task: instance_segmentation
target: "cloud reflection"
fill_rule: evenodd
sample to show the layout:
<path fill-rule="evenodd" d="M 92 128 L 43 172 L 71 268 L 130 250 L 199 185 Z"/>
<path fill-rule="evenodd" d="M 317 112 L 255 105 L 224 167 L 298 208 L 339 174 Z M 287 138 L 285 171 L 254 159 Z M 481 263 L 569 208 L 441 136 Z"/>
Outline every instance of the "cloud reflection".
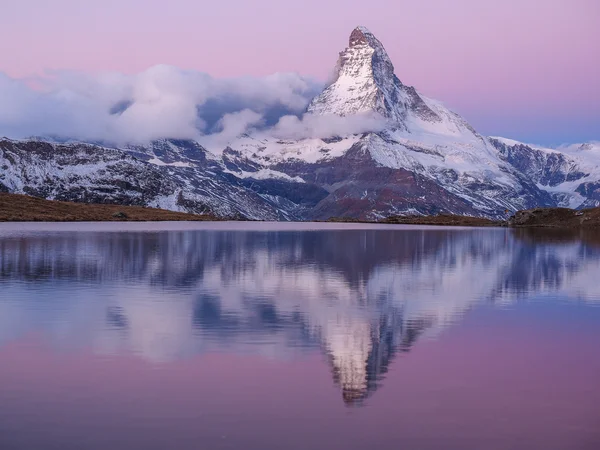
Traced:
<path fill-rule="evenodd" d="M 438 229 L 355 230 L 315 231 L 216 231 L 29 233 L 0 236 L 0 278 L 3 294 L 0 304 L 0 345 L 38 331 L 60 348 L 82 346 L 104 354 L 134 353 L 158 364 L 207 351 L 257 352 L 272 358 L 290 358 L 299 352 L 319 350 L 329 359 L 332 373 L 346 403 L 357 404 L 375 391 L 396 353 L 409 351 L 422 338 L 434 337 L 480 303 L 504 306 L 533 297 L 553 296 L 576 301 L 599 302 L 600 249 L 593 237 L 495 229 L 452 230 Z"/>

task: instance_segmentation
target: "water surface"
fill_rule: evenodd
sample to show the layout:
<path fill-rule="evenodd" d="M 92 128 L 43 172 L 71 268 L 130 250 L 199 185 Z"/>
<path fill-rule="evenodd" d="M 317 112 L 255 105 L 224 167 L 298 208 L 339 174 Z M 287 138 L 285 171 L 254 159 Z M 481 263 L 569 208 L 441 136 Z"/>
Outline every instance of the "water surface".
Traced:
<path fill-rule="evenodd" d="M 0 224 L 0 449 L 365 449 L 600 449 L 600 239 L 592 234 L 514 230 L 332 224 L 167 223 L 163 224 Z"/>

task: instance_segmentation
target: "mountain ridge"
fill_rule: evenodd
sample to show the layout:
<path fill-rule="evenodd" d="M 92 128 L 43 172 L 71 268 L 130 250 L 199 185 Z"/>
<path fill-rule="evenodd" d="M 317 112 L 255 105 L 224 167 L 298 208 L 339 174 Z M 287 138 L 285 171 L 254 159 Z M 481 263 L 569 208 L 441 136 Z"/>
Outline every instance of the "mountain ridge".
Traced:
<path fill-rule="evenodd" d="M 590 207 L 600 205 L 600 146 L 586 144 L 562 150 L 545 149 L 502 138 L 481 136 L 467 121 L 438 102 L 422 95 L 413 87 L 404 85 L 395 74 L 393 64 L 380 41 L 365 27 L 357 27 L 350 34 L 348 47 L 340 53 L 332 81 L 309 104 L 302 118 L 284 118 L 272 129 L 257 129 L 241 134 L 211 148 L 190 140 L 164 138 L 142 145 L 103 146 L 84 143 L 0 139 L 0 190 L 60 200 L 152 206 L 177 211 L 264 220 L 323 220 L 333 216 L 372 220 L 397 215 L 429 215 L 442 213 L 499 219 L 509 212 L 547 206 Z"/>

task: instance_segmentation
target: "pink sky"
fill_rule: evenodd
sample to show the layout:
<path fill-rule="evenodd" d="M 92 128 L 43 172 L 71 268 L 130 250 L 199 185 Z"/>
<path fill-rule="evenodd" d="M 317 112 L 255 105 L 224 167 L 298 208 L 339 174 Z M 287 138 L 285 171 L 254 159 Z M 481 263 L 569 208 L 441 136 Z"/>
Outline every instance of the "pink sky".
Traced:
<path fill-rule="evenodd" d="M 91 72 L 112 71 L 135 73 L 160 63 L 207 72 L 215 76 L 263 75 L 279 71 L 293 71 L 326 79 L 354 26 L 366 25 L 385 45 L 396 67 L 396 73 L 404 83 L 414 85 L 424 94 L 441 100 L 462 114 L 485 134 L 509 134 L 517 138 L 554 136 L 555 141 L 600 139 L 600 3 L 596 0 L 458 0 L 388 1 L 308 0 L 295 2 L 276 0 L 234 0 L 208 1 L 186 0 L 3 0 L 0 22 L 0 70 L 13 77 L 26 77 L 52 69 L 73 69 Z"/>

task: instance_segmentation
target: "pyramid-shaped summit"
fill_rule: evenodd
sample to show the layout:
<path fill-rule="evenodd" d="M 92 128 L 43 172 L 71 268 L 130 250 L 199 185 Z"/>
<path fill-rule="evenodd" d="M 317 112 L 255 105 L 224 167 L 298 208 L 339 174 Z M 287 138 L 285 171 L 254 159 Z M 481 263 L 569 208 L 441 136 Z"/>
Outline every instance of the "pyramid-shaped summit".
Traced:
<path fill-rule="evenodd" d="M 354 48 L 366 48 L 368 53 L 372 52 L 370 62 L 368 59 L 364 62 L 371 65 L 372 75 L 379 84 L 383 84 L 387 81 L 394 78 L 394 67 L 383 45 L 366 27 L 360 26 L 354 29 L 351 34 L 349 40 L 349 46 L 347 50 Z M 342 61 L 338 61 L 338 68 L 340 63 Z M 344 53 L 343 51 L 340 56 Z"/>
<path fill-rule="evenodd" d="M 336 66 L 332 83 L 308 105 L 308 112 L 315 114 L 332 114 L 342 116 L 377 113 L 387 119 L 397 128 L 407 129 L 406 119 L 412 113 L 430 122 L 436 122 L 441 120 L 437 114 L 429 108 L 414 88 L 404 85 L 394 73 L 394 67 L 382 43 L 365 27 L 359 26 L 352 31 L 349 38 L 349 46 L 341 52 Z"/>

